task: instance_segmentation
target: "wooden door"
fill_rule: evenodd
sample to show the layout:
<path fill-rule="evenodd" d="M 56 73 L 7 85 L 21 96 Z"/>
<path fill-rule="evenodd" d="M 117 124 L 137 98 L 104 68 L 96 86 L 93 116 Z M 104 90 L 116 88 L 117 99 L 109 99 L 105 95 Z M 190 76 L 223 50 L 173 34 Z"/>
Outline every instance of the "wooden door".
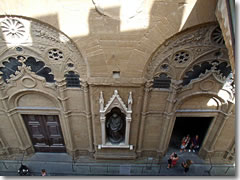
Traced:
<path fill-rule="evenodd" d="M 60 125 L 59 120 L 57 115 L 22 115 L 23 118 L 29 134 L 36 152 L 66 152 L 64 141 Z"/>

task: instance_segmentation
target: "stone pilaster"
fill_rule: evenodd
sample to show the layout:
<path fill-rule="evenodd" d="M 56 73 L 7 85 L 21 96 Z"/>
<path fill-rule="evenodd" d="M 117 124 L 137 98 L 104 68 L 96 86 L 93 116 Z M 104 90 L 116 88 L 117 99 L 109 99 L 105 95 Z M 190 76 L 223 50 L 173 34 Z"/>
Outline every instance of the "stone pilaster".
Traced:
<path fill-rule="evenodd" d="M 63 127 L 65 131 L 65 138 L 68 138 L 64 140 L 67 145 L 67 147 L 65 147 L 71 151 L 74 151 L 73 140 L 72 141 L 71 131 L 69 123 L 69 112 L 67 110 L 67 105 L 66 101 L 68 98 L 66 97 L 65 90 L 66 86 L 66 82 L 64 80 L 62 81 L 58 81 L 56 82 L 57 86 L 58 98 L 61 102 L 63 108 L 63 112 L 61 112 L 63 117 L 64 117 L 62 123 Z"/>
<path fill-rule="evenodd" d="M 168 97 L 165 110 L 163 117 L 163 124 L 160 142 L 159 146 L 158 153 L 160 153 L 160 156 L 164 155 L 165 152 L 168 147 L 167 144 L 169 143 L 171 136 L 171 131 L 173 127 L 175 120 L 172 118 L 176 117 L 174 115 L 173 108 L 176 101 L 176 96 L 177 92 L 178 84 L 182 82 L 178 81 L 172 80 L 171 86 L 171 90 Z"/>
<path fill-rule="evenodd" d="M 82 84 L 84 91 L 84 101 L 86 112 L 87 120 L 89 137 L 89 151 L 92 152 L 94 151 L 93 146 L 93 139 L 92 130 L 93 132 L 92 127 L 92 123 L 91 118 L 92 118 L 90 110 L 90 106 L 89 91 L 87 82 L 82 82 Z"/>
<path fill-rule="evenodd" d="M 149 97 L 149 93 L 152 89 L 152 83 L 151 81 L 147 81 L 145 85 L 144 92 L 143 102 L 143 106 L 141 116 L 140 127 L 139 138 L 137 150 L 137 152 L 140 156 L 141 151 L 142 153 L 142 148 L 143 140 L 144 130 L 146 115 L 147 110 L 148 106 Z"/>

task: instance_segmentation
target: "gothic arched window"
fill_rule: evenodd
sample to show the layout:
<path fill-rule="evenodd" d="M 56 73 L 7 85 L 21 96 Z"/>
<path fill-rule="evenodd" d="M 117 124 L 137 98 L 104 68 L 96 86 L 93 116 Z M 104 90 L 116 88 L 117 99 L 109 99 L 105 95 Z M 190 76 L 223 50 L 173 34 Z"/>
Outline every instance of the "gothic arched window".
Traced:
<path fill-rule="evenodd" d="M 36 73 L 36 74 L 45 78 L 47 82 L 51 82 L 49 83 L 55 82 L 54 77 L 55 76 L 51 74 L 51 69 L 47 67 L 45 67 L 45 63 L 41 61 L 37 61 L 36 59 L 32 57 L 28 57 L 26 61 L 24 63 L 27 65 L 25 66 L 29 66 L 31 67 L 31 71 Z"/>
<path fill-rule="evenodd" d="M 194 65 L 192 69 L 193 70 L 187 71 L 185 74 L 185 78 L 184 76 L 182 85 L 184 86 L 187 85 L 194 79 L 199 78 L 200 74 L 205 74 L 205 73 L 213 68 L 213 66 L 215 66 L 215 71 L 224 78 L 227 78 L 228 76 L 231 72 L 231 67 L 228 62 L 223 61 L 225 62 L 220 62 L 216 60 L 215 60 L 211 62 L 206 61 L 200 64 Z M 217 65 L 214 65 L 215 63 Z"/>
<path fill-rule="evenodd" d="M 0 72 L 1 72 L 0 74 L 2 77 L 5 83 L 7 83 L 7 80 L 11 78 L 10 76 L 13 75 L 17 75 L 14 73 L 18 70 L 18 66 L 22 66 L 22 63 L 18 62 L 18 60 L 17 59 L 13 57 L 9 57 L 8 60 L 9 61 L 5 61 L 2 63 L 4 66 L 5 67 L 0 67 Z"/>
<path fill-rule="evenodd" d="M 66 86 L 69 87 L 81 87 L 79 78 L 80 76 L 73 71 L 69 71 L 67 75 L 66 73 L 64 76 L 67 83 Z"/>
<path fill-rule="evenodd" d="M 170 88 L 171 80 L 171 78 L 166 75 L 168 74 L 164 73 L 161 73 L 159 76 L 155 77 L 154 78 L 153 84 L 153 88 L 166 88 L 166 89 Z"/>

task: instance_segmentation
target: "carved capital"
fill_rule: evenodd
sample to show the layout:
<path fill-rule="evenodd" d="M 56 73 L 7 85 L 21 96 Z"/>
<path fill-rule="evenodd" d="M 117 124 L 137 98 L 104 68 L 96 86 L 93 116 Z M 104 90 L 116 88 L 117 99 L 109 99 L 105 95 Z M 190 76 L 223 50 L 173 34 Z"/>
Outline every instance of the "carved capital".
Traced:
<path fill-rule="evenodd" d="M 148 80 L 145 84 L 144 90 L 146 91 L 144 92 L 150 92 L 152 90 L 153 80 Z"/>

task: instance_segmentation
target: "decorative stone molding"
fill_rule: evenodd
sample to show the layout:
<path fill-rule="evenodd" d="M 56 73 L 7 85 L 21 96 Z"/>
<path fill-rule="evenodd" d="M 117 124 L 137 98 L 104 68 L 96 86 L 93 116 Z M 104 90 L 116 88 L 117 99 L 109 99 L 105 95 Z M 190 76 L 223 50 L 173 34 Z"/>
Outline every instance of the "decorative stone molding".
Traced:
<path fill-rule="evenodd" d="M 6 17 L 2 19 L 0 19 L 0 27 L 1 27 L 4 38 L 4 40 L 8 43 L 13 45 L 14 46 L 23 43 L 27 40 L 29 35 L 29 31 L 30 23 L 23 19 L 16 18 L 12 17 Z"/>
<path fill-rule="evenodd" d="M 229 59 L 233 70 L 233 74 L 235 74 L 235 55 L 234 49 L 235 43 L 234 45 L 233 39 L 235 38 L 234 34 L 231 33 L 231 29 L 229 19 L 229 14 L 227 6 L 227 1 L 218 1 L 217 6 L 215 11 L 216 17 L 219 23 L 221 29 L 223 33 L 223 37 L 227 48 L 228 50 Z"/>
<path fill-rule="evenodd" d="M 3 32 L 0 35 L 0 44 L 6 44 L 7 47 L 0 49 L 0 55 L 5 53 L 1 51 L 8 51 L 8 54 L 13 53 L 17 55 L 22 54 L 28 55 L 37 57 L 36 56 L 37 53 L 40 60 L 41 58 L 52 69 L 56 68 L 59 72 L 54 74 L 62 77 L 55 77 L 59 79 L 64 78 L 61 72 L 67 65 L 68 59 L 72 61 L 79 73 L 81 78 L 86 79 L 87 77 L 87 69 L 85 61 L 77 47 L 70 38 L 58 30 L 51 26 L 32 19 L 25 18 L 21 17 L 11 16 L 0 17 L 0 26 Z M 15 47 L 13 50 L 8 47 Z M 0 59 L 4 59 L 2 56 Z"/>
<path fill-rule="evenodd" d="M 133 103 L 132 92 L 129 92 L 128 103 L 127 107 L 119 95 L 117 90 L 114 90 L 114 94 L 113 95 L 105 106 L 104 107 L 104 102 L 103 93 L 101 90 L 100 95 L 99 101 L 100 107 L 100 119 L 102 135 L 102 144 L 98 145 L 98 149 L 105 148 L 128 148 L 131 150 L 133 150 L 133 145 L 129 145 L 129 140 L 130 128 L 132 117 L 131 118 L 132 112 L 132 105 Z M 118 144 L 111 144 L 113 143 L 107 141 L 106 132 L 106 115 L 115 107 L 119 108 L 120 109 L 122 113 L 126 115 L 125 122 L 126 122 L 125 133 L 125 137 L 124 141 Z"/>
<path fill-rule="evenodd" d="M 204 91 L 208 91 L 214 88 L 215 86 L 215 82 L 211 80 L 207 80 L 200 83 L 200 89 L 202 89 Z"/>
<path fill-rule="evenodd" d="M 165 41 L 156 51 L 153 55 L 148 64 L 146 69 L 145 78 L 149 80 L 153 78 L 157 74 L 158 74 L 161 69 L 161 65 L 168 59 L 168 63 L 169 67 L 173 66 L 172 67 L 177 70 L 176 74 L 181 74 L 186 68 L 194 63 L 202 56 L 218 48 L 226 49 L 225 45 L 220 43 L 221 44 L 216 44 L 212 42 L 212 34 L 218 25 L 214 23 L 215 24 L 206 24 L 202 26 L 197 28 L 193 28 L 187 31 L 185 31 Z M 181 78 L 179 75 L 177 78 Z M 172 76 L 171 74 L 168 75 Z"/>
<path fill-rule="evenodd" d="M 21 83 L 24 87 L 29 89 L 30 88 L 34 88 L 37 84 L 36 80 L 41 81 L 44 87 L 50 88 L 54 90 L 56 90 L 56 84 L 54 83 L 48 83 L 44 77 L 38 75 L 34 72 L 31 71 L 31 67 L 30 66 L 26 66 L 26 64 L 24 64 L 24 62 L 26 59 L 22 57 L 21 56 L 18 60 L 21 64 L 22 62 L 22 66 L 18 66 L 18 70 L 15 73 L 15 75 L 11 75 L 11 78 L 9 79 L 7 79 L 8 84 L 2 83 L 5 84 L 5 88 L 3 90 L 7 92 L 8 89 L 14 86 L 16 86 L 16 80 L 17 82 L 20 78 L 21 79 Z M 1 82 L 2 78 L 0 75 L 0 80 Z"/>

